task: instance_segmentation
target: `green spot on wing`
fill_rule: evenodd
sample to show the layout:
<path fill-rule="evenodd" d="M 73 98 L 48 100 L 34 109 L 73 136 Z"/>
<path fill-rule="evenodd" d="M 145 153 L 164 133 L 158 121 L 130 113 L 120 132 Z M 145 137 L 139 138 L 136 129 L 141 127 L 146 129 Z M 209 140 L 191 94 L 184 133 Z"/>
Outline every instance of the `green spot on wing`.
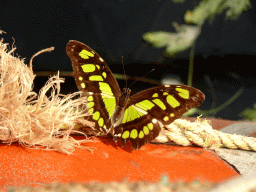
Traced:
<path fill-rule="evenodd" d="M 87 99 L 87 101 L 93 101 L 93 96 L 88 96 Z"/>
<path fill-rule="evenodd" d="M 123 123 L 125 123 L 136 119 L 142 116 L 143 115 L 142 112 L 138 111 L 132 106 L 131 106 L 129 107 L 125 110 L 124 118 L 123 116 L 122 124 Z"/>
<path fill-rule="evenodd" d="M 124 139 L 127 139 L 128 138 L 130 134 L 129 135 L 129 131 L 125 131 L 122 135 L 123 140 Z"/>
<path fill-rule="evenodd" d="M 137 138 L 138 134 L 137 130 L 135 129 L 134 128 L 131 132 L 130 137 L 134 139 Z"/>
<path fill-rule="evenodd" d="M 153 125 L 154 124 L 150 123 L 149 122 L 148 127 L 150 130 L 153 130 Z"/>
<path fill-rule="evenodd" d="M 103 80 L 102 76 L 98 75 L 92 75 L 94 76 L 90 76 L 89 79 L 91 81 L 103 81 Z"/>
<path fill-rule="evenodd" d="M 128 110 L 129 108 L 125 110 L 123 118 L 122 123 L 126 123 L 128 118 Z"/>
<path fill-rule="evenodd" d="M 89 102 L 87 105 L 88 108 L 92 108 L 94 106 L 94 102 Z"/>
<path fill-rule="evenodd" d="M 167 102 L 171 107 L 175 108 L 179 106 L 180 106 L 180 104 L 173 96 L 169 95 L 166 97 Z"/>
<path fill-rule="evenodd" d="M 105 107 L 109 115 L 109 117 L 112 116 L 114 110 L 116 106 L 116 101 L 114 97 L 110 97 L 112 98 L 103 95 L 102 98 L 105 105 Z"/>
<path fill-rule="evenodd" d="M 80 84 L 82 88 L 85 88 L 86 87 L 85 83 L 82 83 Z"/>
<path fill-rule="evenodd" d="M 158 93 L 155 93 L 151 96 L 154 97 L 158 97 Z"/>
<path fill-rule="evenodd" d="M 92 108 L 91 107 L 88 111 L 89 114 L 93 114 L 94 109 Z"/>
<path fill-rule="evenodd" d="M 152 101 L 162 109 L 165 110 L 166 108 L 165 104 L 159 99 L 155 99 Z"/>
<path fill-rule="evenodd" d="M 109 85 L 109 84 L 103 82 L 99 82 L 99 87 L 102 93 L 106 93 L 105 94 L 113 96 L 112 90 L 111 89 Z"/>
<path fill-rule="evenodd" d="M 176 88 L 176 91 L 180 92 L 178 93 L 180 97 L 184 98 L 185 99 L 189 99 L 189 91 L 185 89 L 181 88 Z"/>
<path fill-rule="evenodd" d="M 144 131 L 145 135 L 148 135 L 149 134 L 149 130 L 147 126 L 144 126 L 143 129 L 143 133 Z"/>
<path fill-rule="evenodd" d="M 95 70 L 96 69 L 94 64 L 85 64 L 81 65 L 82 68 L 85 73 L 94 72 Z"/>
<path fill-rule="evenodd" d="M 169 118 L 170 117 L 166 116 L 162 119 L 165 121 L 169 121 Z"/>
<path fill-rule="evenodd" d="M 104 122 L 103 118 L 100 118 L 98 122 L 98 124 L 101 128 L 103 126 Z"/>
<path fill-rule="evenodd" d="M 135 106 L 136 106 L 146 111 L 151 109 L 151 108 L 155 106 L 151 101 L 147 100 L 144 100 L 140 102 L 135 104 Z"/>
<path fill-rule="evenodd" d="M 94 57 L 94 54 L 88 51 L 83 49 L 79 54 L 80 57 L 84 59 L 89 59 L 89 57 Z"/>
<path fill-rule="evenodd" d="M 140 139 L 144 137 L 144 135 L 143 131 L 140 131 L 139 136 Z"/>
<path fill-rule="evenodd" d="M 98 120 L 100 116 L 100 112 L 98 111 L 97 111 L 93 114 L 92 118 L 95 120 Z"/>
<path fill-rule="evenodd" d="M 102 75 L 105 79 L 107 75 L 105 72 L 104 73 L 103 71 Z"/>

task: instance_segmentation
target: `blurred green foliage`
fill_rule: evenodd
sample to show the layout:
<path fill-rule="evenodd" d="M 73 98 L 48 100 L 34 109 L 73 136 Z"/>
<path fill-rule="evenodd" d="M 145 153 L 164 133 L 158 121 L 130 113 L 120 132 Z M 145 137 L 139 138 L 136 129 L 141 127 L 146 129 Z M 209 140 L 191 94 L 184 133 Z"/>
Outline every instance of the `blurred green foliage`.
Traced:
<path fill-rule="evenodd" d="M 250 0 L 202 0 L 192 11 L 188 10 L 184 15 L 184 20 L 187 25 L 180 25 L 175 22 L 173 23 L 174 29 L 175 27 L 176 32 L 166 32 L 162 31 L 148 32 L 143 35 L 143 39 L 147 42 L 153 45 L 154 47 L 159 48 L 166 47 L 165 54 L 167 56 L 172 56 L 193 46 L 193 42 L 194 43 L 201 32 L 201 27 L 206 20 L 209 19 L 211 23 L 215 16 L 226 10 L 226 19 L 237 19 L 241 13 L 251 7 Z M 176 3 L 180 3 L 184 1 L 172 0 Z"/>
<path fill-rule="evenodd" d="M 226 11 L 226 19 L 230 19 L 235 20 L 240 16 L 242 12 L 250 8 L 251 6 L 250 0 L 203 0 L 192 10 L 187 10 L 184 16 L 185 25 L 180 25 L 173 21 L 173 26 L 177 32 L 168 32 L 162 31 L 148 32 L 143 35 L 143 39 L 157 48 L 161 48 L 165 47 L 164 56 L 171 57 L 175 55 L 179 52 L 184 51 L 191 47 L 190 61 L 188 76 L 188 85 L 192 87 L 193 67 L 193 62 L 196 40 L 201 32 L 201 28 L 205 21 L 209 19 L 211 24 L 215 16 L 222 13 L 222 12 Z M 227 101 L 219 106 L 206 111 L 204 111 L 197 109 L 193 109 L 187 112 L 185 115 L 191 115 L 195 113 L 199 113 L 205 115 L 203 116 L 208 116 L 217 112 L 223 109 L 230 104 L 240 96 L 243 90 L 244 89 L 240 88 L 235 95 L 234 95 Z M 256 116 L 256 104 L 253 109 L 248 109 L 243 112 L 242 116 L 248 119 L 254 119 Z M 173 0 L 174 3 L 184 3 L 187 1 L 181 0 Z"/>
<path fill-rule="evenodd" d="M 246 119 L 250 121 L 256 121 L 256 102 L 251 110 L 251 108 L 249 108 L 245 109 L 240 115 L 242 117 L 244 118 L 242 119 Z"/>

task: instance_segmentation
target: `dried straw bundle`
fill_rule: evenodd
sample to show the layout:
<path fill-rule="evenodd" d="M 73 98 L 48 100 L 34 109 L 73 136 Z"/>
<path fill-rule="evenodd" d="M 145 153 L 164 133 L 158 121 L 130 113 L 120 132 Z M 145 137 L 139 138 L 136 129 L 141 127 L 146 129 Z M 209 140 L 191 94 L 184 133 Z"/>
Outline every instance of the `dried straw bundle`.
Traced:
<path fill-rule="evenodd" d="M 70 134 L 78 131 L 74 130 L 74 127 L 78 125 L 92 125 L 82 117 L 86 116 L 85 107 L 81 108 L 86 103 L 86 99 L 84 97 L 74 98 L 81 93 L 78 92 L 64 96 L 60 94 L 60 83 L 64 82 L 64 79 L 59 78 L 59 74 L 50 78 L 38 95 L 32 91 L 35 75 L 33 74 L 32 67 L 28 67 L 24 64 L 24 60 L 13 56 L 14 48 L 8 52 L 7 48 L 7 44 L 3 44 L 3 40 L 0 41 L 0 140 L 4 143 L 18 142 L 29 147 L 45 147 L 48 149 L 71 154 L 75 146 L 79 147 L 81 142 L 85 142 L 89 140 L 82 140 L 78 141 L 72 138 Z M 47 92 L 50 92 L 50 97 L 45 96 Z M 49 50 L 49 49 L 42 51 L 36 55 Z"/>

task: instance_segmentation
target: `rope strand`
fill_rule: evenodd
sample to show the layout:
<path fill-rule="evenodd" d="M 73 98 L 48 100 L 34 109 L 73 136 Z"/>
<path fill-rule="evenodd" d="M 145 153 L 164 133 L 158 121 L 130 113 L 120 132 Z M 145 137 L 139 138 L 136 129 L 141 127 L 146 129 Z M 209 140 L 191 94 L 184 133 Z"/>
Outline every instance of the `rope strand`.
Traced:
<path fill-rule="evenodd" d="M 191 122 L 184 119 L 178 119 L 169 125 L 162 127 L 160 134 L 156 139 L 151 142 L 156 143 L 175 143 L 179 145 L 186 146 L 190 146 L 194 144 L 206 148 L 213 148 L 211 149 L 222 147 L 222 148 L 237 149 L 245 150 L 256 151 L 256 138 L 239 135 L 231 134 L 224 133 L 213 129 L 208 120 L 201 122 L 199 118 L 196 122 Z"/>

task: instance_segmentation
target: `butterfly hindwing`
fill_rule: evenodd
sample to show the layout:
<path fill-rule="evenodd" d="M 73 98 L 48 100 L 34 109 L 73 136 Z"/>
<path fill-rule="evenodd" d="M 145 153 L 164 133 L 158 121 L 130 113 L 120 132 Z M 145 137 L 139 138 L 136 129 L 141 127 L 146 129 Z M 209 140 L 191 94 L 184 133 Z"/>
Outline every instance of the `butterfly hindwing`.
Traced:
<path fill-rule="evenodd" d="M 78 87 L 79 91 L 82 91 L 84 96 L 87 96 L 87 100 L 88 102 L 87 106 L 89 109 L 89 113 L 94 114 L 88 118 L 89 120 L 95 122 L 95 129 L 100 132 L 106 134 L 111 125 L 110 126 L 109 118 L 112 114 L 116 106 L 116 101 L 121 92 L 118 84 L 115 78 L 109 68 L 105 62 L 94 50 L 82 43 L 77 41 L 71 40 L 67 45 L 66 51 L 72 62 L 73 72 L 77 87 Z"/>
<path fill-rule="evenodd" d="M 126 142 L 130 141 L 134 149 L 138 149 L 142 146 L 158 136 L 162 125 L 167 125 L 171 123 L 176 119 L 181 117 L 183 113 L 187 112 L 189 109 L 197 107 L 203 102 L 205 97 L 203 93 L 197 89 L 189 86 L 181 85 L 170 85 L 166 86 L 162 86 L 148 89 L 131 96 L 129 103 L 125 111 L 123 119 L 121 124 L 115 128 L 114 138 L 117 142 L 119 139 L 124 146 Z"/>

